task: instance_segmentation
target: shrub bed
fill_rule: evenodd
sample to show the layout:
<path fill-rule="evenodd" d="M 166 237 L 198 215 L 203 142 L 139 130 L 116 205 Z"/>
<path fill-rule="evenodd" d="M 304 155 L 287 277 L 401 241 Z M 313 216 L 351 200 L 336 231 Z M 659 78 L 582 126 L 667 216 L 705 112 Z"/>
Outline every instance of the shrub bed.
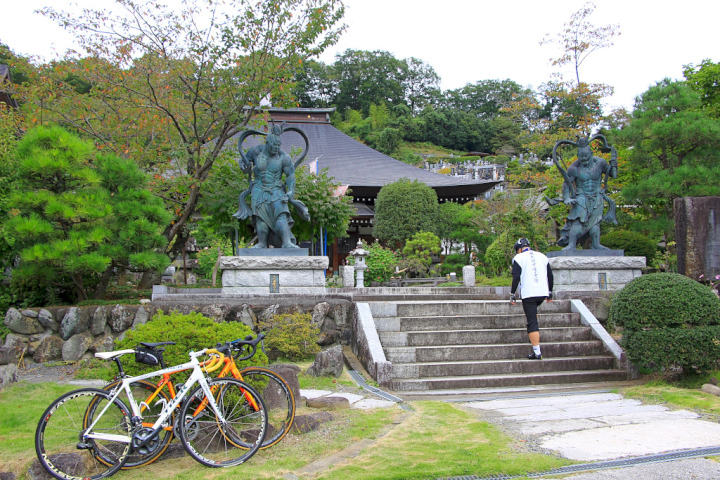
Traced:
<path fill-rule="evenodd" d="M 177 345 L 165 346 L 164 359 L 167 367 L 189 362 L 188 352 L 210 348 L 217 344 L 242 338 L 254 333 L 249 327 L 239 322 L 226 322 L 218 323 L 196 312 L 185 314 L 177 312 L 166 314 L 160 310 L 146 324 L 138 325 L 135 329 L 127 331 L 123 339 L 116 341 L 116 348 L 121 349 L 134 348 L 142 342 L 154 342 L 173 341 Z M 122 363 L 128 375 L 137 375 L 157 368 L 143 365 L 133 361 Z M 249 360 L 237 363 L 239 369 L 249 365 L 263 365 L 268 363 L 267 357 L 259 348 L 257 353 Z"/>
<path fill-rule="evenodd" d="M 645 256 L 647 265 L 651 265 L 658 251 L 656 242 L 649 238 L 639 233 L 625 230 L 616 230 L 602 236 L 602 244 L 607 247 L 613 249 L 620 249 L 624 250 L 626 256 Z"/>
<path fill-rule="evenodd" d="M 680 367 L 685 372 L 716 368 L 720 355 L 720 299 L 707 287 L 679 274 L 667 273 L 654 273 L 634 279 L 613 297 L 609 313 L 609 321 L 623 328 L 621 343 L 631 361 L 641 369 L 652 371 L 666 371 L 673 367 Z"/>

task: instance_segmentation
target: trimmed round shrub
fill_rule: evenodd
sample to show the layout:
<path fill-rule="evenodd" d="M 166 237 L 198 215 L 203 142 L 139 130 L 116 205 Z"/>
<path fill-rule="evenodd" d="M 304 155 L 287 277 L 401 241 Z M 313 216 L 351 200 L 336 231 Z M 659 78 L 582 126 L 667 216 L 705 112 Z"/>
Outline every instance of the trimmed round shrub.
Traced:
<path fill-rule="evenodd" d="M 634 279 L 613 297 L 608 320 L 623 328 L 621 344 L 630 360 L 639 368 L 646 371 L 668 371 L 673 368 L 679 368 L 685 373 L 716 368 L 720 357 L 720 299 L 706 286 L 679 274 L 669 273 L 654 273 Z"/>
<path fill-rule="evenodd" d="M 117 349 L 124 349 L 135 348 L 142 342 L 154 342 L 173 341 L 177 344 L 161 347 L 165 349 L 163 356 L 166 366 L 172 366 L 190 362 L 189 352 L 214 347 L 216 344 L 243 338 L 254 333 L 249 327 L 239 322 L 226 322 L 218 323 L 196 312 L 185 314 L 174 312 L 165 314 L 161 309 L 145 324 L 138 325 L 135 329 L 127 331 L 124 338 L 115 342 Z M 135 362 L 131 355 L 125 355 L 123 359 L 123 367 L 128 375 L 136 375 L 161 368 L 148 366 Z M 267 357 L 259 347 L 252 359 L 236 363 L 239 369 L 250 365 L 263 365 L 268 363 Z M 177 383 L 186 379 L 190 372 L 182 372 L 174 375 L 173 381 Z"/>
<path fill-rule="evenodd" d="M 646 257 L 646 264 L 651 265 L 658 251 L 656 243 L 651 239 L 639 233 L 625 230 L 617 230 L 602 236 L 601 243 L 605 246 L 612 249 L 620 249 L 624 250 L 626 256 L 642 256 Z"/>
<path fill-rule="evenodd" d="M 609 314 L 609 320 L 627 330 L 641 330 L 647 328 L 678 327 L 686 328 L 703 325 L 720 325 L 720 300 L 708 287 L 680 274 L 670 273 L 653 273 L 633 279 L 620 291 L 613 296 Z"/>
<path fill-rule="evenodd" d="M 645 371 L 666 371 L 673 367 L 679 367 L 685 372 L 709 370 L 716 370 L 720 354 L 720 326 L 707 326 L 690 329 L 682 328 L 670 328 L 641 331 L 627 331 L 623 333 L 621 344 L 633 363 Z"/>

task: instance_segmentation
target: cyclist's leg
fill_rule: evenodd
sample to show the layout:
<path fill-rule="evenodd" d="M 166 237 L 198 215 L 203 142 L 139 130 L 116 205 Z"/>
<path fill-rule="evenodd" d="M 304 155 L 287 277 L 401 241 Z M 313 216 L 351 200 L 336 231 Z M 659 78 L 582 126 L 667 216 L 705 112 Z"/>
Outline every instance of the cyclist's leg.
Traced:
<path fill-rule="evenodd" d="M 135 402 L 140 406 L 143 417 L 143 425 L 147 427 L 152 426 L 162 411 L 165 403 L 169 403 L 171 399 L 166 390 L 162 388 L 151 400 L 151 396 L 157 391 L 157 385 L 147 381 L 143 380 L 131 383 L 131 387 Z M 174 413 L 168 422 L 168 426 L 159 432 L 156 440 L 150 442 L 140 450 L 133 450 L 122 469 L 131 469 L 152 463 L 166 451 L 173 437 L 173 431 Z M 103 389 L 109 391 L 121 385 L 121 380 L 117 380 L 107 385 Z M 97 410 L 92 404 L 88 411 L 88 423 Z M 122 392 L 119 397 L 124 402 L 128 404 L 126 393 Z M 102 457 L 98 457 L 101 461 L 105 461 Z"/>
<path fill-rule="evenodd" d="M 261 448 L 267 448 L 279 442 L 289 432 L 294 420 L 296 406 L 292 389 L 282 376 L 272 370 L 267 368 L 251 366 L 240 370 L 240 379 L 256 389 L 262 397 L 268 412 L 268 430 Z"/>
<path fill-rule="evenodd" d="M 201 387 L 195 388 L 183 404 L 178 423 L 179 436 L 188 453 L 201 463 L 211 467 L 224 467 L 238 465 L 250 458 L 261 446 L 267 427 L 267 413 L 259 393 L 248 385 L 233 378 L 218 378 L 210 382 L 214 398 L 226 423 L 222 423 L 209 404 Z"/>
<path fill-rule="evenodd" d="M 42 466 L 56 478 L 67 479 L 100 479 L 112 475 L 122 467 L 131 449 L 129 441 L 132 429 L 130 410 L 120 401 L 109 402 L 111 395 L 102 389 L 85 388 L 70 392 L 60 397 L 51 404 L 44 413 L 36 429 L 35 440 L 36 452 Z M 114 435 L 118 437 L 125 437 L 128 441 L 123 441 L 118 438 L 108 440 L 84 438 L 88 426 L 84 422 L 91 401 L 97 406 L 97 415 L 108 407 L 95 424 L 91 433 Z M 101 456 L 107 461 L 102 462 L 97 459 Z"/>

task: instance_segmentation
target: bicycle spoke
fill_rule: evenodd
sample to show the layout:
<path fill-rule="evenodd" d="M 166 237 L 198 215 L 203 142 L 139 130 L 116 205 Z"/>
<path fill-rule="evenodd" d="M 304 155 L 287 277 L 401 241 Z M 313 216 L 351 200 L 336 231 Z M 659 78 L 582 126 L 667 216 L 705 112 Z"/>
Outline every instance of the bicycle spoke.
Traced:
<path fill-rule="evenodd" d="M 130 449 L 128 442 L 114 439 L 105 439 L 85 437 L 86 430 L 84 420 L 89 406 L 92 402 L 98 406 L 98 413 L 108 405 L 109 395 L 101 390 L 93 389 L 81 389 L 63 395 L 50 405 L 39 422 L 35 436 L 36 451 L 41 464 L 54 478 L 67 479 L 79 479 L 83 478 L 98 479 L 108 477 L 121 468 L 126 459 Z M 128 440 L 131 429 L 127 407 L 114 401 L 98 420 L 91 433 L 98 434 L 111 434 Z M 99 461 L 98 456 L 105 458 L 106 463 Z"/>
<path fill-rule="evenodd" d="M 267 426 L 267 417 L 260 396 L 252 388 L 237 380 L 224 377 L 211 382 L 218 409 L 225 421 L 223 422 L 215 414 L 209 404 L 199 410 L 195 417 L 187 413 L 196 411 L 205 399 L 204 393 L 200 387 L 195 389 L 183 407 L 180 418 L 185 420 L 180 424 L 181 440 L 187 451 L 197 460 L 205 465 L 216 467 L 231 466 L 241 464 L 251 457 L 261 445 Z M 262 407 L 258 410 L 253 408 L 247 397 L 246 392 Z"/>

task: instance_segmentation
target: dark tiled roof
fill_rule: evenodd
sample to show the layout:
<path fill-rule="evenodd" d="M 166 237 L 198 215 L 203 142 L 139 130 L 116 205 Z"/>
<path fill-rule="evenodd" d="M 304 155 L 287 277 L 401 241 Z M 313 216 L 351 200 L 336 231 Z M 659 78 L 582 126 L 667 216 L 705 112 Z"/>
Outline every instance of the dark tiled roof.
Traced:
<path fill-rule="evenodd" d="M 432 173 L 397 160 L 367 146 L 338 130 L 329 123 L 313 122 L 297 122 L 287 121 L 285 127 L 297 127 L 307 135 L 310 146 L 303 165 L 318 159 L 318 170 L 327 169 L 328 174 L 343 185 L 349 185 L 355 196 L 375 196 L 381 187 L 403 178 L 420 181 L 435 189 L 439 197 L 468 197 L 482 194 L 498 183 L 497 181 L 476 181 Z M 282 135 L 282 149 L 292 154 L 294 148 L 301 151 L 305 147 L 303 139 L 295 132 L 288 132 Z M 250 136 L 243 144 L 243 149 L 265 142 L 261 136 Z M 272 117 L 277 121 L 282 119 L 273 112 Z"/>

